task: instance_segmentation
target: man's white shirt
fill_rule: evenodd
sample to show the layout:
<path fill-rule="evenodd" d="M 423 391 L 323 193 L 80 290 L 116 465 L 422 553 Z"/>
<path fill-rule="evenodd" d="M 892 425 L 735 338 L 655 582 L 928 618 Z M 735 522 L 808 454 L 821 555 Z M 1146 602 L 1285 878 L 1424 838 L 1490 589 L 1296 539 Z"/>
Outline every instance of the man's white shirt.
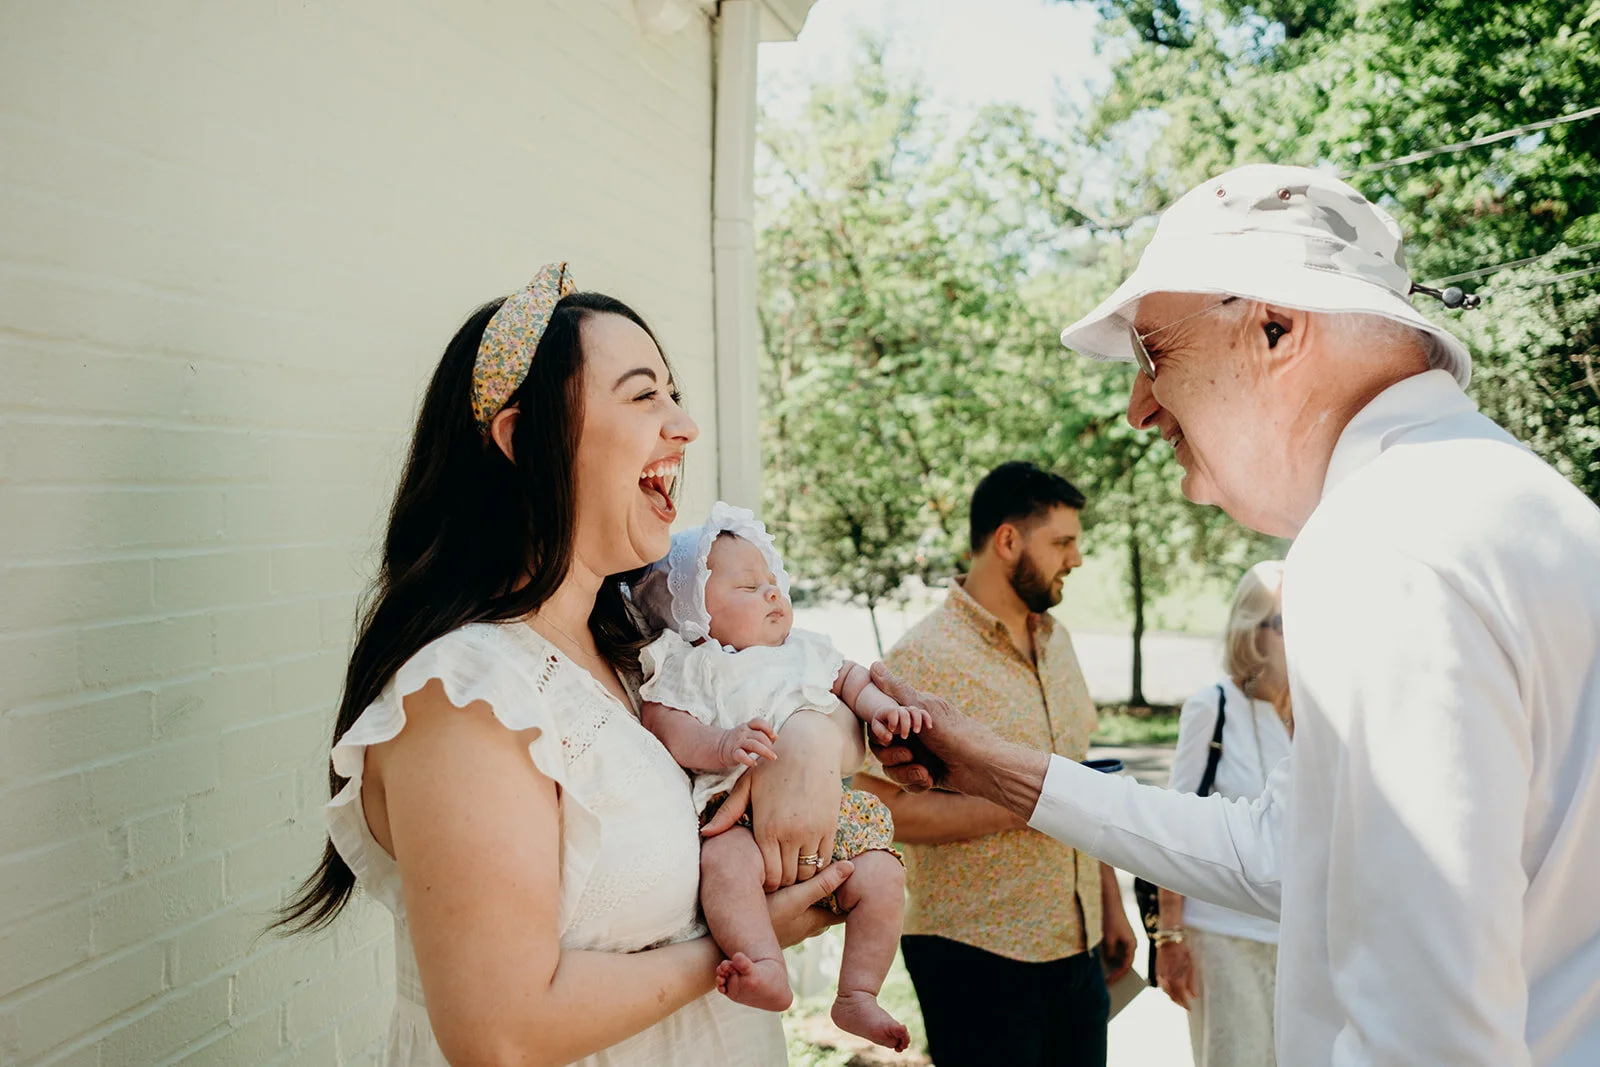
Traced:
<path fill-rule="evenodd" d="M 1270 774 L 1291 753 L 1292 741 L 1287 728 L 1270 702 L 1250 698 L 1231 678 L 1225 677 L 1219 683 L 1195 694 L 1183 706 L 1167 787 L 1181 793 L 1196 793 L 1208 764 L 1219 711 L 1224 715 L 1221 751 L 1211 792 L 1226 798 L 1253 800 L 1265 791 Z M 1187 929 L 1276 944 L 1280 935 L 1276 921 L 1222 907 L 1196 898 L 1185 901 L 1182 925 Z"/>
<path fill-rule="evenodd" d="M 1321 501 L 1288 554 L 1284 584 L 1284 624 L 1297 729 L 1293 751 L 1255 802 L 1181 795 L 1106 776 L 1053 756 L 1031 826 L 1179 893 L 1280 920 L 1277 1057 L 1287 1067 L 1474 1067 L 1595 1067 L 1600 1059 L 1600 508 L 1476 410 L 1448 373 L 1431 370 L 1384 391 L 1347 425 L 1333 454 Z"/>

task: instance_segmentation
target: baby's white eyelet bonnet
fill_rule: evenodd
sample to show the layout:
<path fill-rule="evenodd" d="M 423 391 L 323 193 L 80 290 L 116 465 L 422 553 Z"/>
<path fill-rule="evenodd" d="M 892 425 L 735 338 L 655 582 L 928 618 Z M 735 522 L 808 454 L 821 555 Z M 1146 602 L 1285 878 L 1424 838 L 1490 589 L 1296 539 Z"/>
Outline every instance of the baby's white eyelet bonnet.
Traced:
<path fill-rule="evenodd" d="M 725 531 L 740 537 L 758 547 L 785 597 L 789 596 L 790 580 L 773 539 L 751 510 L 718 501 L 703 525 L 674 534 L 667 557 L 651 565 L 630 590 L 633 601 L 653 624 L 671 628 L 687 641 L 696 642 L 709 636 L 710 617 L 706 607 L 705 592 L 709 574 L 708 556 L 718 536 Z"/>

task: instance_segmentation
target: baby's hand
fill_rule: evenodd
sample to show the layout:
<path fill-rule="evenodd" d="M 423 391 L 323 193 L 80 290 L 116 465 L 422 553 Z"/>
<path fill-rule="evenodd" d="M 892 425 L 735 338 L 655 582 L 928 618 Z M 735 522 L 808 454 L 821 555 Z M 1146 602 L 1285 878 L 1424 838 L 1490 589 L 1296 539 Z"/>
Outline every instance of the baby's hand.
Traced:
<path fill-rule="evenodd" d="M 776 739 L 776 733 L 770 725 L 759 719 L 753 719 L 743 726 L 730 728 L 724 731 L 717 750 L 722 766 L 729 767 L 737 765 L 752 767 L 761 759 L 776 760 L 777 756 L 772 744 Z"/>
<path fill-rule="evenodd" d="M 921 707 L 896 705 L 875 714 L 870 723 L 871 730 L 878 745 L 890 745 L 896 737 L 905 738 L 914 732 L 918 733 L 932 727 L 931 715 Z"/>

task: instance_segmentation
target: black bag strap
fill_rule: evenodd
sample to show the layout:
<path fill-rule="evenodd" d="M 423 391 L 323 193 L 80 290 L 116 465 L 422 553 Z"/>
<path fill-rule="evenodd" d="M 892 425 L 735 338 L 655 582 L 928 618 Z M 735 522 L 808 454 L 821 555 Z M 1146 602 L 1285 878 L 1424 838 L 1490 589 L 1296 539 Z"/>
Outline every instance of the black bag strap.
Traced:
<path fill-rule="evenodd" d="M 1157 959 L 1158 949 L 1153 938 L 1159 926 L 1159 908 L 1158 887 L 1142 878 L 1136 878 L 1134 884 L 1136 899 L 1147 935 L 1152 938 L 1148 946 L 1148 981 L 1151 986 L 1157 986 Z M 1210 743 L 1206 767 L 1197 792 L 1199 796 L 1207 796 L 1214 786 L 1215 779 L 1222 752 L 1222 741 L 1225 718 L 1226 695 L 1223 687 L 1220 683 L 1217 687 L 1219 701 L 1216 723 Z"/>
<path fill-rule="evenodd" d="M 1215 727 L 1209 746 L 1207 764 L 1196 794 L 1202 796 L 1209 795 L 1213 788 L 1222 752 L 1222 742 L 1225 719 L 1226 694 L 1223 687 L 1220 683 L 1217 687 L 1219 703 Z"/>

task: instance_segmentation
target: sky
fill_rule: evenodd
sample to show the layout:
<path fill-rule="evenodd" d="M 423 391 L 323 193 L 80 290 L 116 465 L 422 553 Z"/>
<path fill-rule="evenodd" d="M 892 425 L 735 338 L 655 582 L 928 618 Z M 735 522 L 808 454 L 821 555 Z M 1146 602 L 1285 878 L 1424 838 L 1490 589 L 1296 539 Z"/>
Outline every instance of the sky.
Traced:
<path fill-rule="evenodd" d="M 1039 115 L 1050 112 L 1058 91 L 1081 103 L 1088 98 L 1091 86 L 1105 84 L 1108 66 L 1093 52 L 1093 29 L 1099 19 L 1091 3 L 1051 3 L 1045 0 L 821 0 L 813 7 L 797 42 L 762 44 L 757 66 L 762 96 L 770 105 L 797 97 L 799 85 L 841 73 L 862 30 L 885 34 L 890 42 L 888 63 L 918 71 L 933 97 L 960 115 L 994 103 L 1020 103 Z"/>

